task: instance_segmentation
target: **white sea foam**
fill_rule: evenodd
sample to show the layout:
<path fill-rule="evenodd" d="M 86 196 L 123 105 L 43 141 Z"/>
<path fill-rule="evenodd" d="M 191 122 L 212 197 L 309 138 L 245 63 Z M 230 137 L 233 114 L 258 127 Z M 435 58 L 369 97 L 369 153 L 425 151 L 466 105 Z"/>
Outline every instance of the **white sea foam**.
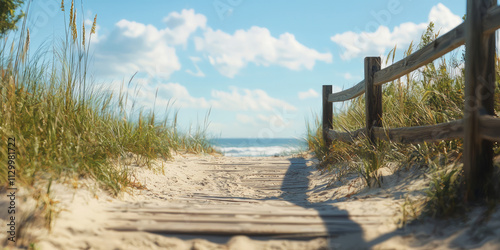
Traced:
<path fill-rule="evenodd" d="M 268 146 L 260 147 L 256 146 L 242 147 L 223 147 L 215 146 L 215 149 L 222 153 L 226 156 L 234 157 L 253 156 L 269 156 L 284 155 L 288 155 L 295 152 L 297 152 L 301 149 L 299 148 L 280 146 Z"/>

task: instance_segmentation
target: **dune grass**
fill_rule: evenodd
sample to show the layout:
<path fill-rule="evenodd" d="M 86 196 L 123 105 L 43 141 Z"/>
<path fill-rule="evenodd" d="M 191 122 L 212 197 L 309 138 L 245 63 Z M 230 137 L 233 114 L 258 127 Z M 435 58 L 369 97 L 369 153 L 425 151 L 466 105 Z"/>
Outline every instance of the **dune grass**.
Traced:
<path fill-rule="evenodd" d="M 76 12 L 72 2 L 69 13 L 64 12 L 70 17 L 66 29 L 66 37 L 53 49 L 40 49 L 35 53 L 29 53 L 30 34 L 25 21 L 22 30 L 0 42 L 0 68 L 2 72 L 0 80 L 0 139 L 3 145 L 0 149 L 0 161 L 3 167 L 7 162 L 7 138 L 16 138 L 16 179 L 18 185 L 32 186 L 39 180 L 55 179 L 70 180 L 89 177 L 97 180 L 105 188 L 116 194 L 131 184 L 127 171 L 112 164 L 112 160 L 118 160 L 130 153 L 136 155 L 140 164 L 147 165 L 156 158 L 169 158 L 172 151 L 204 152 L 209 153 L 214 151 L 208 140 L 206 132 L 208 121 L 202 126 L 184 133 L 179 131 L 177 124 L 177 111 L 171 120 L 166 118 L 158 119 L 154 112 L 140 111 L 138 116 L 133 117 L 127 108 L 128 95 L 122 90 L 118 95 L 104 89 L 96 88 L 94 83 L 89 81 L 89 47 L 96 25 L 96 15 L 93 26 L 85 31 L 85 24 L 77 25 Z M 2 167 L 0 171 L 0 186 L 7 187 L 7 169 Z M 7 43 L 12 40 L 19 42 Z"/>
<path fill-rule="evenodd" d="M 356 172 L 363 176 L 368 186 L 380 186 L 382 180 L 377 170 L 391 162 L 395 162 L 403 167 L 419 166 L 429 172 L 431 183 L 427 196 L 426 206 L 422 211 L 433 216 L 450 216 L 461 210 L 461 192 L 459 183 L 464 180 L 461 161 L 463 144 L 462 139 L 450 140 L 431 143 L 409 144 L 401 144 L 392 142 L 380 141 L 375 149 L 366 138 L 361 138 L 352 143 L 334 141 L 330 148 L 326 148 L 322 138 L 321 122 L 317 116 L 314 124 L 308 124 L 307 139 L 310 148 L 321 162 L 320 166 L 340 174 Z M 383 85 L 383 127 L 394 128 L 436 124 L 461 119 L 463 115 L 464 97 L 464 72 L 463 68 L 464 56 L 453 52 L 451 56 L 443 58 L 397 80 Z M 365 127 L 365 113 L 364 96 L 360 96 L 346 103 L 343 109 L 339 110 L 334 114 L 333 123 L 334 130 L 341 131 L 352 131 Z M 404 56 L 410 55 L 415 48 L 421 48 L 438 37 L 431 22 L 417 47 L 412 43 L 405 52 Z M 395 61 L 396 46 L 385 59 L 386 63 Z M 500 94 L 497 86 L 495 94 L 496 111 L 500 108 Z M 500 73 L 497 62 L 497 74 Z M 494 152 L 499 153 L 498 147 Z"/>

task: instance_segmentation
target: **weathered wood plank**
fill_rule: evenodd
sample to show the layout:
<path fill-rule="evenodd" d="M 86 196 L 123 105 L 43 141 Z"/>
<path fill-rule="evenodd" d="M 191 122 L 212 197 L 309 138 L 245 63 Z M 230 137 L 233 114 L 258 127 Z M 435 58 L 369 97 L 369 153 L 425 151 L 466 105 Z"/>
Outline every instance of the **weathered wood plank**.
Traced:
<path fill-rule="evenodd" d="M 237 209 L 231 209 L 227 206 L 214 206 L 212 207 L 204 206 L 202 210 L 185 209 L 151 208 L 135 208 L 131 209 L 123 208 L 110 209 L 106 210 L 118 213 L 126 213 L 126 212 L 159 214 L 173 214 L 196 215 L 241 215 L 266 216 L 299 216 L 324 217 L 343 217 L 347 218 L 358 217 L 379 217 L 383 215 L 379 214 L 350 214 L 345 211 L 339 210 L 329 210 L 319 211 L 315 209 L 304 209 L 298 206 L 295 210 L 286 209 L 284 210 L 276 210 L 274 206 L 269 206 L 268 210 L 263 209 L 262 206 L 256 207 L 252 206 L 244 207 L 240 207 Z"/>
<path fill-rule="evenodd" d="M 250 235 L 254 236 L 259 235 L 284 235 L 289 234 L 312 233 L 322 234 L 324 236 L 334 233 L 358 232 L 362 229 L 358 226 L 348 225 L 322 225 L 298 226 L 294 227 L 289 225 L 269 225 L 261 224 L 257 225 L 241 223 L 243 224 L 213 223 L 198 223 L 194 224 L 186 223 L 178 223 L 164 222 L 160 224 L 126 225 L 126 224 L 106 228 L 117 231 L 141 231 L 155 233 L 183 233 L 207 235 Z"/>
<path fill-rule="evenodd" d="M 366 57 L 364 61 L 365 92 L 365 115 L 366 134 L 372 144 L 375 145 L 375 136 L 374 132 L 372 128 L 382 126 L 382 86 L 374 86 L 374 76 L 381 68 L 381 57 Z"/>
<path fill-rule="evenodd" d="M 384 140 L 402 143 L 411 143 L 430 142 L 451 139 L 463 138 L 463 119 L 435 125 L 409 127 L 403 128 L 385 128 L 375 127 L 373 128 L 375 137 L 379 139 Z M 365 129 L 363 128 L 352 132 L 345 132 L 329 131 L 329 135 L 332 140 L 340 140 L 346 142 L 352 142 L 357 138 L 364 136 Z"/>
<path fill-rule="evenodd" d="M 413 53 L 407 57 L 383 69 L 375 74 L 374 84 L 378 86 L 397 79 L 427 64 L 464 44 L 465 40 L 464 35 L 465 26 L 463 23 L 447 33 L 438 38 L 433 42 L 421 49 Z M 330 95 L 328 99 L 331 102 L 337 102 L 346 101 L 362 95 L 365 91 L 365 80 L 363 80 L 351 88 Z"/>
<path fill-rule="evenodd" d="M 411 143 L 432 142 L 451 139 L 457 139 L 463 137 L 463 120 L 457 120 L 451 122 L 443 123 L 435 125 L 421 126 L 417 126 L 404 128 L 398 128 L 386 129 L 378 127 L 373 129 L 376 137 L 383 140 L 396 142 L 403 143 Z"/>
<path fill-rule="evenodd" d="M 332 92 L 332 85 L 323 85 L 322 90 L 322 123 L 323 139 L 324 141 L 326 146 L 329 147 L 332 143 L 330 139 L 328 138 L 327 133 L 328 130 L 334 128 L 332 127 L 333 121 L 333 103 L 329 102 L 328 100 L 329 96 Z"/>
<path fill-rule="evenodd" d="M 490 115 L 483 115 L 479 118 L 481 134 L 482 138 L 487 140 L 500 142 L 500 119 Z"/>
<path fill-rule="evenodd" d="M 309 218 L 305 217 L 275 217 L 257 218 L 249 216 L 250 217 L 221 216 L 213 217 L 194 215 L 186 216 L 168 215 L 164 215 L 160 217 L 149 215 L 125 214 L 109 218 L 109 220 L 118 221 L 144 221 L 167 222 L 201 223 L 241 223 L 262 224 L 285 225 L 323 225 L 327 224 L 346 225 L 356 225 L 361 222 L 365 224 L 379 224 L 379 221 L 371 220 L 358 220 L 355 222 L 345 218 L 326 218 L 324 219 L 320 217 Z"/>
<path fill-rule="evenodd" d="M 329 95 L 328 100 L 330 102 L 339 102 L 346 101 L 352 99 L 361 95 L 365 92 L 365 81 L 363 80 L 351 88 L 341 91 L 342 92 L 337 92 Z"/>
<path fill-rule="evenodd" d="M 465 40 L 466 44 L 465 63 L 465 95 L 464 118 L 464 172 L 466 179 L 466 190 L 465 201 L 470 202 L 480 200 L 489 196 L 492 189 L 490 184 L 493 171 L 493 145 L 491 141 L 482 139 L 479 121 L 480 111 L 490 115 L 494 115 L 494 110 L 495 64 L 495 34 L 487 36 L 483 35 L 483 21 L 487 11 L 491 7 L 497 5 L 497 0 L 468 0 L 467 5 L 466 32 Z"/>
<path fill-rule="evenodd" d="M 464 36 L 465 30 L 465 25 L 462 23 L 447 33 L 438 38 L 434 41 L 423 48 L 413 53 L 407 57 L 391 65 L 376 73 L 375 74 L 375 85 L 380 85 L 397 79 L 429 63 L 464 44 L 465 40 Z"/>
<path fill-rule="evenodd" d="M 328 136 L 333 140 L 339 140 L 345 142 L 350 142 L 348 143 L 354 142 L 355 139 L 365 136 L 366 130 L 366 128 L 362 128 L 355 131 L 341 132 L 333 130 L 328 131 Z"/>
<path fill-rule="evenodd" d="M 485 35 L 493 34 L 496 30 L 500 28 L 500 6 L 494 6 L 488 10 L 483 22 L 483 31 Z"/>

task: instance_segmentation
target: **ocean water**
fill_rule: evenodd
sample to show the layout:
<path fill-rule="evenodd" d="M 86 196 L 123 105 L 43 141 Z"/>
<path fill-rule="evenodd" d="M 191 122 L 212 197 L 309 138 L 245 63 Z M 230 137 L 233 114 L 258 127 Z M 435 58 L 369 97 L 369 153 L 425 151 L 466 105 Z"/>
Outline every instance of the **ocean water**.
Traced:
<path fill-rule="evenodd" d="M 291 138 L 278 138 L 268 139 L 270 138 L 262 139 L 258 138 L 254 139 L 242 138 L 220 138 L 218 139 L 210 139 L 211 142 L 217 150 L 227 156 L 233 157 L 252 156 L 256 157 L 261 156 L 275 156 L 290 155 L 307 149 L 307 143 L 303 140 Z"/>

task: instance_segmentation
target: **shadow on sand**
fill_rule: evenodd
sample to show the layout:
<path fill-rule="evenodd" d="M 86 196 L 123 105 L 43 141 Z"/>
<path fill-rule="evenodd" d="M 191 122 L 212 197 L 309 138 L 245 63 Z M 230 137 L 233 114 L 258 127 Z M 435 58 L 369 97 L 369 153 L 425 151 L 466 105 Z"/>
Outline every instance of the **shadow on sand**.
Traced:
<path fill-rule="evenodd" d="M 307 166 L 304 158 L 300 157 L 298 158 L 289 158 L 290 165 L 285 175 L 281 189 L 283 193 L 280 198 L 303 208 L 315 210 L 321 218 L 327 231 L 331 249 L 359 249 L 370 248 L 363 238 L 363 231 L 360 225 L 350 219 L 347 211 L 339 209 L 331 201 L 315 203 L 308 202 L 309 178 L 312 173 L 313 169 Z"/>

